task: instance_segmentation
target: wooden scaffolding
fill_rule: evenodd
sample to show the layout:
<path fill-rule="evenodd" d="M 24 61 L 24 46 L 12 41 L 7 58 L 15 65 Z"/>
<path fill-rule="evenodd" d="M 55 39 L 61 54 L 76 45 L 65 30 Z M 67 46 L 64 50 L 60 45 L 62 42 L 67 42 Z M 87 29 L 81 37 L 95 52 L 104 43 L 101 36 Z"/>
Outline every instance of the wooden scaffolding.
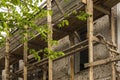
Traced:
<path fill-rule="evenodd" d="M 115 68 L 116 62 L 120 60 L 120 53 L 118 52 L 117 51 L 116 40 L 115 33 L 116 35 L 115 27 L 115 23 L 114 14 L 112 11 L 112 7 L 116 5 L 120 0 L 101 0 L 103 1 L 99 0 L 71 0 L 66 4 L 64 5 L 65 4 L 61 5 L 61 3 L 64 1 L 59 2 L 58 0 L 52 0 L 54 1 L 48 0 L 47 1 L 47 9 L 55 11 L 55 13 L 53 13 L 53 18 L 49 13 L 49 11 L 48 10 L 47 16 L 47 20 L 48 28 L 50 31 L 50 33 L 48 35 L 48 39 L 49 39 L 48 43 L 46 43 L 43 41 L 38 39 L 40 35 L 35 33 L 36 37 L 35 38 L 31 38 L 29 39 L 30 41 L 29 42 L 25 42 L 22 44 L 21 44 L 17 42 L 19 39 L 19 30 L 15 31 L 14 34 L 14 38 L 9 39 L 12 41 L 9 45 L 9 43 L 5 44 L 7 45 L 15 47 L 8 50 L 10 51 L 7 50 L 8 48 L 6 47 L 6 56 L 8 52 L 10 54 L 9 58 L 13 57 L 13 59 L 8 59 L 5 55 L 5 64 L 7 63 L 12 64 L 16 61 L 18 61 L 22 59 L 23 57 L 24 63 L 24 69 L 20 69 L 12 73 L 10 72 L 6 74 L 11 75 L 15 77 L 22 77 L 25 79 L 23 80 L 28 80 L 27 77 L 28 76 L 27 74 L 35 69 L 39 68 L 43 69 L 43 80 L 47 80 L 47 77 L 49 80 L 53 80 L 53 68 L 52 63 L 55 61 L 59 60 L 68 56 L 70 56 L 70 80 L 74 80 L 74 56 L 75 53 L 83 50 L 87 48 L 88 48 L 89 52 L 89 63 L 86 63 L 85 65 L 86 69 L 88 66 L 89 70 L 89 80 L 94 80 L 94 70 L 93 72 L 94 67 L 100 65 L 109 63 L 111 64 L 112 72 L 112 80 L 116 80 L 116 72 Z M 31 55 L 27 55 L 28 53 L 28 51 L 26 47 L 30 47 L 31 46 L 35 48 L 43 48 L 48 45 L 48 49 L 52 50 L 52 45 L 51 47 L 49 40 L 50 42 L 53 38 L 54 39 L 58 40 L 67 35 L 69 35 L 69 38 L 71 47 L 70 47 L 67 49 L 66 49 L 62 51 L 66 54 L 65 55 L 52 60 L 49 58 L 43 58 L 42 60 L 34 62 L 35 63 L 30 64 L 28 63 L 32 60 L 28 60 Z M 74 33 L 74 32 L 78 30 L 80 28 L 76 27 L 73 27 L 73 24 L 70 24 L 70 27 L 66 28 L 66 27 L 62 29 L 58 29 L 56 26 L 59 22 L 65 18 L 63 14 L 67 14 L 70 16 L 74 16 L 72 13 L 73 10 L 80 11 L 78 10 L 82 10 L 86 11 L 86 13 L 90 15 L 87 19 L 87 22 L 83 23 L 84 22 L 77 22 L 76 25 L 81 25 L 86 26 L 87 24 L 87 39 L 78 43 L 79 44 L 75 44 L 74 39 L 74 35 L 78 36 Z M 93 21 L 103 16 L 104 15 L 109 15 L 111 29 L 111 41 L 107 41 L 104 36 L 100 35 L 92 35 L 94 34 L 93 25 Z M 109 51 L 110 55 L 109 58 L 104 59 L 102 60 L 94 61 L 93 58 L 93 46 L 97 44 L 102 44 L 106 46 Z M 39 20 L 35 22 L 38 24 L 38 25 L 46 22 L 46 19 L 42 19 L 44 20 Z M 7 70 L 9 70 L 10 65 L 5 65 L 5 70 L 8 72 Z M 2 55 L 0 56 L 1 60 L 0 62 L 3 64 L 2 62 L 4 58 L 4 55 Z M 72 21 L 75 18 L 67 17 L 67 19 Z M 24 34 L 24 38 L 28 38 L 27 34 Z M 55 3 L 56 6 L 52 7 L 52 3 Z M 5 49 L 3 48 L 2 47 L 1 52 L 4 52 Z M 100 4 L 104 2 L 104 6 L 103 6 Z M 27 29 L 27 25 L 25 25 L 25 29 Z M 13 45 L 15 42 L 18 43 L 18 44 Z M 24 54 L 20 54 L 21 52 L 22 50 Z M 59 12 L 60 13 L 56 14 L 58 10 Z M 37 44 L 41 43 L 40 44 L 42 45 L 35 45 Z M 18 40 L 14 40 L 15 37 Z M 6 78 L 6 80 L 9 80 L 9 78 Z M 47 70 L 48 72 L 48 78 L 47 75 Z M 35 43 L 33 45 L 33 42 L 37 42 Z M 103 7 L 106 6 L 107 6 L 107 8 Z M 44 66 L 44 70 L 43 67 L 40 66 Z M 66 7 L 65 5 L 66 5 L 68 6 Z M 73 21 L 76 22 L 76 21 L 77 20 Z M 21 75 L 24 74 L 24 76 Z M 66 8 L 64 9 L 65 6 Z M 16 45 L 17 45 L 17 49 L 16 46 Z"/>

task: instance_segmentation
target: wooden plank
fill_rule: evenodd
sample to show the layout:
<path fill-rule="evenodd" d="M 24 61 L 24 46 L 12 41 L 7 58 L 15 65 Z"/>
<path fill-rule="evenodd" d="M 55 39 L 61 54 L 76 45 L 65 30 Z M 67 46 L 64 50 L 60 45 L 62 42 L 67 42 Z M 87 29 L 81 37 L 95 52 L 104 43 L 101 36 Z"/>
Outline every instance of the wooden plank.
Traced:
<path fill-rule="evenodd" d="M 51 46 L 52 36 L 53 31 L 52 26 L 52 17 L 49 12 L 50 10 L 51 12 L 51 6 L 52 8 L 51 4 L 51 0 L 47 0 L 47 11 L 48 9 L 47 14 L 47 19 L 48 31 L 49 29 L 48 34 L 48 49 L 51 50 L 52 50 L 52 44 Z M 52 80 L 53 75 L 52 70 L 52 59 L 49 58 L 48 63 L 49 64 L 48 69 L 49 80 Z"/>
<path fill-rule="evenodd" d="M 74 80 L 74 55 L 71 55 L 70 58 L 70 80 Z M 74 36 L 72 33 L 71 35 L 69 35 L 70 44 L 71 46 L 75 45 Z"/>
<path fill-rule="evenodd" d="M 88 17 L 87 20 L 87 32 L 88 40 L 88 44 L 89 48 L 88 46 L 89 54 L 89 63 L 93 62 L 93 0 L 87 0 L 86 11 L 87 14 L 92 15 Z M 93 67 L 90 67 L 89 70 L 89 80 L 94 80 L 93 73 Z"/>
<path fill-rule="evenodd" d="M 24 45 L 24 51 L 22 52 L 24 52 L 23 56 L 24 64 L 24 70 L 23 77 L 24 75 L 24 80 L 27 80 L 27 60 L 28 48 L 28 41 L 26 41 L 27 38 L 28 40 L 28 34 L 26 33 L 24 33 L 24 38 L 25 42 L 24 40 L 23 47 Z M 28 26 L 26 24 L 24 27 L 26 31 L 28 27 Z"/>

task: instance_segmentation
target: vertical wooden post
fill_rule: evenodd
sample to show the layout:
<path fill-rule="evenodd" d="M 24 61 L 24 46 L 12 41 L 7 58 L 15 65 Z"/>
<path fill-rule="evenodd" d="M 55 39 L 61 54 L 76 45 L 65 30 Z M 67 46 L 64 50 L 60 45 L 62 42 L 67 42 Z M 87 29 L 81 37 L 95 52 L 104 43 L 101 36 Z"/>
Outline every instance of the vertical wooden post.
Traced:
<path fill-rule="evenodd" d="M 5 80 L 10 80 L 10 75 L 9 74 L 10 70 L 10 66 L 9 62 L 10 58 L 9 51 L 10 46 L 9 39 L 9 32 L 8 30 L 6 37 L 6 41 L 5 54 Z"/>
<path fill-rule="evenodd" d="M 24 66 L 23 60 L 19 60 L 19 70 L 23 69 L 23 64 Z M 18 80 L 23 80 L 23 78 L 22 77 L 18 77 Z"/>
<path fill-rule="evenodd" d="M 88 36 L 87 34 L 88 38 L 88 42 L 89 48 L 88 46 L 89 54 L 89 63 L 93 62 L 93 38 L 92 40 L 93 36 L 93 0 L 87 0 L 86 10 L 87 14 L 91 15 L 87 18 L 87 30 L 88 34 L 87 32 Z M 94 80 L 93 73 L 93 67 L 90 67 L 89 70 L 89 80 Z"/>
<path fill-rule="evenodd" d="M 43 72 L 43 80 L 47 80 L 47 71 L 45 69 Z"/>
<path fill-rule="evenodd" d="M 24 74 L 23 77 L 24 75 L 24 80 L 27 80 L 27 60 L 28 48 L 28 42 L 25 40 L 28 39 L 28 35 L 26 31 L 25 33 L 24 34 L 24 44 L 23 42 L 24 46 L 24 49 L 23 53 L 24 53 L 23 57 L 24 61 Z M 27 30 L 28 26 L 26 25 L 24 26 L 25 30 Z"/>
<path fill-rule="evenodd" d="M 48 33 L 48 49 L 51 50 L 52 50 L 52 44 L 51 46 L 52 36 L 52 32 L 53 34 L 52 27 L 52 16 L 50 15 L 51 7 L 51 0 L 47 0 L 47 23 L 49 32 Z M 52 61 L 49 57 L 48 65 L 49 63 L 48 73 L 49 71 L 49 80 L 52 80 Z"/>
<path fill-rule="evenodd" d="M 43 72 L 43 80 L 47 80 L 47 65 L 45 65 L 47 64 L 43 65 L 43 70 L 42 68 Z"/>
<path fill-rule="evenodd" d="M 74 80 L 74 55 L 71 55 L 70 58 L 70 80 Z M 73 46 L 75 44 L 74 39 L 74 35 L 72 33 L 70 36 L 69 34 L 70 45 Z"/>
<path fill-rule="evenodd" d="M 116 30 L 115 32 L 115 27 L 114 14 L 113 10 L 111 9 L 110 24 L 111 26 L 111 36 L 113 44 L 116 45 L 115 42 L 116 39 L 115 38 L 116 35 L 115 34 Z M 113 62 L 111 63 L 112 73 L 112 80 L 116 80 L 116 73 L 115 66 L 115 62 Z M 115 56 L 112 52 L 110 55 L 110 57 L 114 57 Z"/>

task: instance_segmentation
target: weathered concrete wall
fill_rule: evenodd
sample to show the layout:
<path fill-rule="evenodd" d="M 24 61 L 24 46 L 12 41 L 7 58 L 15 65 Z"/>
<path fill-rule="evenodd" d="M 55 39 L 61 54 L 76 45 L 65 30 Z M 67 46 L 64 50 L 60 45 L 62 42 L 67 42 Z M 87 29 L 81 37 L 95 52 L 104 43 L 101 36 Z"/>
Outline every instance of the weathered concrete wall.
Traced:
<path fill-rule="evenodd" d="M 70 67 L 70 61 L 69 57 L 62 59 L 58 61 L 55 61 L 53 65 L 53 80 L 69 80 L 70 76 L 70 70 L 69 65 Z M 100 19 L 95 21 L 94 24 L 94 35 L 99 34 L 103 35 L 106 39 L 110 41 L 111 39 L 111 33 L 110 35 L 111 30 L 109 29 L 111 29 L 109 23 L 109 17 L 107 16 L 105 16 L 101 18 Z M 95 67 L 94 68 L 94 80 L 112 80 L 110 79 L 111 77 L 111 69 L 110 64 L 105 64 L 107 65 L 103 65 Z M 107 58 L 109 55 L 109 54 L 105 46 L 101 44 L 97 44 L 99 45 L 94 46 L 94 61 Z M 75 80 L 88 80 L 88 69 L 87 69 L 83 71 L 81 71 L 75 74 Z M 61 44 L 63 43 L 64 46 L 67 45 L 68 45 L 69 41 L 68 37 L 67 39 L 66 37 L 65 40 L 64 38 L 62 43 Z M 65 42 L 63 41 L 67 41 L 68 42 Z M 78 63 L 74 64 L 77 65 L 77 64 Z M 63 47 L 62 49 L 64 49 Z"/>

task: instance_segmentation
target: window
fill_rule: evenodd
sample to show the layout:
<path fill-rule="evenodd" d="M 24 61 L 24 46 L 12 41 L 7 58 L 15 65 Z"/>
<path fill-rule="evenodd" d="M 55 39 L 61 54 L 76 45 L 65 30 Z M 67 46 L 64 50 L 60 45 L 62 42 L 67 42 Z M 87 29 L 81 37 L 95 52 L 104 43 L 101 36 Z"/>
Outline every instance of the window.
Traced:
<path fill-rule="evenodd" d="M 85 50 L 78 52 L 75 54 L 75 73 L 77 73 L 86 69 L 88 69 L 84 67 L 84 65 L 86 62 L 87 64 L 89 60 L 88 49 L 85 49 Z M 83 29 L 85 30 L 81 29 L 83 30 L 78 32 L 81 42 L 82 41 L 83 41 L 87 39 L 87 29 Z"/>
<path fill-rule="evenodd" d="M 80 52 L 80 71 L 87 69 L 87 68 L 84 67 L 84 64 L 87 63 L 88 63 L 88 49 L 86 49 Z"/>

